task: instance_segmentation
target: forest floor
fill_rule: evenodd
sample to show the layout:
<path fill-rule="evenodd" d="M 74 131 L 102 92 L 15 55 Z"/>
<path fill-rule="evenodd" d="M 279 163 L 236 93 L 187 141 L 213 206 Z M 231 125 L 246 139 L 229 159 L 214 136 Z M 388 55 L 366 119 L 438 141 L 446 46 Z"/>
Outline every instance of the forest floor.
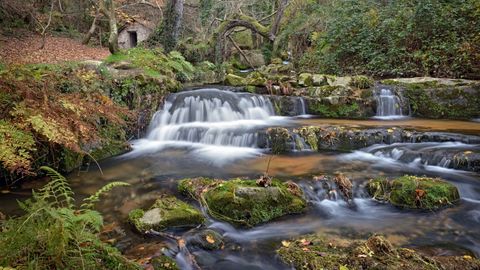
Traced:
<path fill-rule="evenodd" d="M 45 45 L 43 49 L 40 49 L 42 42 L 42 36 L 30 32 L 12 36 L 0 35 L 0 62 L 7 64 L 24 64 L 47 63 L 55 63 L 69 61 L 96 60 L 104 60 L 110 53 L 107 48 L 95 47 L 84 45 L 79 41 L 74 39 L 63 37 L 47 36 L 45 40 Z"/>

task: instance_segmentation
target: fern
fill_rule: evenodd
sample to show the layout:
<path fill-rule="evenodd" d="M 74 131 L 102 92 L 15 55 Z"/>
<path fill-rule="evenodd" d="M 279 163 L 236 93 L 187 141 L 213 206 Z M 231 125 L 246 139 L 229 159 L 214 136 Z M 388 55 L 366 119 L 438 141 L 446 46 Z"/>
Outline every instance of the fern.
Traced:
<path fill-rule="evenodd" d="M 0 269 L 4 266 L 11 266 L 18 269 L 74 269 L 78 268 L 85 269 L 120 269 L 133 270 L 140 269 L 140 266 L 126 259 L 114 248 L 102 242 L 97 236 L 103 225 L 103 218 L 99 212 L 87 208 L 75 209 L 73 201 L 73 193 L 65 178 L 54 170 L 48 167 L 41 167 L 52 180 L 37 192 L 33 192 L 32 198 L 18 204 L 25 211 L 25 215 L 7 220 L 0 224 Z M 92 207 L 94 203 L 98 201 L 101 195 L 117 186 L 126 186 L 126 183 L 114 182 L 107 185 L 85 200 L 87 206 Z"/>
<path fill-rule="evenodd" d="M 123 182 L 113 182 L 106 185 L 100 189 L 94 194 L 83 200 L 84 202 L 85 203 L 81 205 L 81 208 L 86 209 L 91 209 L 95 206 L 93 205 L 100 200 L 100 196 L 108 192 L 114 188 L 116 187 L 129 186 L 130 184 Z"/>
<path fill-rule="evenodd" d="M 73 196 L 74 194 L 65 177 L 53 169 L 47 166 L 43 166 L 39 169 L 46 171 L 48 177 L 52 180 L 43 187 L 44 188 L 39 189 L 39 193 L 35 194 L 42 199 L 47 201 L 53 199 L 55 207 L 66 207 L 70 209 L 73 209 L 74 200 Z"/>

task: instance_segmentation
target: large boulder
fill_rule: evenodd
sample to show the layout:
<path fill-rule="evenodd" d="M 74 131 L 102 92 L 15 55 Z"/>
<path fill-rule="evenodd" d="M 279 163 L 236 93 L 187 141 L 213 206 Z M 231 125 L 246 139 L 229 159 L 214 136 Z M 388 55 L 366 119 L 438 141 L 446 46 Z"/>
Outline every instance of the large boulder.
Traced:
<path fill-rule="evenodd" d="M 205 178 L 196 178 L 194 179 L 184 179 L 179 184 L 179 190 L 183 193 L 191 196 L 198 200 L 207 208 L 209 213 L 214 217 L 238 225 L 253 226 L 288 214 L 299 213 L 303 212 L 306 207 L 306 202 L 302 196 L 303 194 L 299 188 L 293 183 L 284 183 L 277 180 L 273 180 L 270 186 L 265 187 L 257 185 L 256 180 L 249 180 L 235 179 L 227 181 L 207 179 Z"/>
<path fill-rule="evenodd" d="M 383 179 L 374 179 L 369 181 L 367 185 L 367 190 L 372 197 L 378 200 L 388 202 L 395 206 L 404 208 L 432 210 L 438 209 L 452 205 L 459 202 L 460 198 L 458 190 L 455 186 L 441 179 L 437 178 L 419 177 L 407 175 L 390 181 Z"/>
<path fill-rule="evenodd" d="M 156 201 L 149 210 L 145 211 L 142 209 L 138 209 L 132 210 L 129 214 L 129 220 L 139 232 L 144 232 L 151 229 L 158 231 L 164 230 L 169 228 L 184 227 L 194 227 L 204 222 L 204 218 L 201 212 L 188 204 L 172 196 L 164 196 L 156 200 Z"/>
<path fill-rule="evenodd" d="M 296 269 L 404 269 L 472 269 L 479 269 L 480 265 L 480 261 L 469 256 L 454 256 L 432 257 L 423 255 L 416 251 L 411 249 L 394 247 L 384 236 L 375 235 L 366 240 L 355 240 L 338 237 L 319 235 L 308 235 L 297 239 L 286 241 L 282 241 L 282 246 L 277 251 L 283 261 Z"/>

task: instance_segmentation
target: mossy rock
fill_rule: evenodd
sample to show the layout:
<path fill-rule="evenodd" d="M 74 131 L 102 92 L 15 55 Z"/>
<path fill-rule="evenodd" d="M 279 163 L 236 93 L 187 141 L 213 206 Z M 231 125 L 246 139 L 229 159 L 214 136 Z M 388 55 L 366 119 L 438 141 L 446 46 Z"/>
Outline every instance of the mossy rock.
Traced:
<path fill-rule="evenodd" d="M 149 210 L 145 211 L 141 209 L 132 210 L 129 214 L 129 220 L 135 227 L 138 231 L 143 232 L 152 229 L 158 231 L 164 230 L 169 228 L 184 227 L 194 227 L 205 222 L 204 218 L 201 212 L 188 204 L 172 196 L 165 196 L 156 200 L 156 201 Z"/>
<path fill-rule="evenodd" d="M 387 201 L 393 205 L 403 208 L 433 210 L 443 208 L 459 202 L 460 196 L 457 188 L 453 185 L 439 178 L 434 178 L 410 176 L 407 175 L 390 181 L 383 179 L 374 179 L 369 181 L 367 185 L 367 189 L 370 195 L 374 198 L 381 201 Z"/>
<path fill-rule="evenodd" d="M 451 256 L 440 259 L 436 257 L 428 257 L 410 249 L 394 247 L 388 240 L 381 236 L 377 235 L 370 237 L 367 241 L 359 240 L 346 239 L 338 237 L 319 235 L 310 235 L 289 241 L 282 241 L 282 247 L 276 251 L 282 260 L 296 269 L 408 269 L 478 269 L 480 263 L 477 259 Z M 453 260 L 463 267 L 459 268 L 454 268 L 448 267 L 447 261 Z"/>
<path fill-rule="evenodd" d="M 350 83 L 349 81 L 349 86 L 350 86 L 361 89 L 368 89 L 374 86 L 374 80 L 366 76 L 364 76 L 358 75 L 360 76 L 356 76 L 352 77 Z"/>
<path fill-rule="evenodd" d="M 298 77 L 298 84 L 299 86 L 308 87 L 313 86 L 313 78 L 312 74 L 308 73 L 301 73 Z"/>
<path fill-rule="evenodd" d="M 256 71 L 254 71 L 247 76 L 246 82 L 248 85 L 259 86 L 261 87 L 266 85 L 267 84 L 267 80 L 260 72 Z"/>
<path fill-rule="evenodd" d="M 162 256 L 154 258 L 151 263 L 153 267 L 154 270 L 178 270 L 180 269 L 177 264 L 175 260 L 167 256 L 163 255 Z"/>
<path fill-rule="evenodd" d="M 278 180 L 273 180 L 271 185 L 267 187 L 263 187 L 257 186 L 256 180 L 249 180 L 235 179 L 227 181 L 207 179 L 203 178 L 181 180 L 179 184 L 179 190 L 184 193 L 191 195 L 205 206 L 213 217 L 238 225 L 253 226 L 289 214 L 300 213 L 304 211 L 306 207 L 306 203 L 299 189 L 293 189 L 290 184 L 283 183 Z"/>
<path fill-rule="evenodd" d="M 230 86 L 242 86 L 247 85 L 246 79 L 242 77 L 232 74 L 227 74 L 225 78 L 225 84 L 229 85 Z"/>
<path fill-rule="evenodd" d="M 277 155 L 278 154 L 282 154 L 286 153 L 290 151 L 289 143 L 292 139 L 292 138 L 288 130 L 289 129 L 277 127 L 275 128 L 269 128 L 267 131 L 268 139 L 272 153 Z"/>
<path fill-rule="evenodd" d="M 312 85 L 315 86 L 324 86 L 328 85 L 327 78 L 325 75 L 319 74 L 314 74 L 312 77 Z"/>

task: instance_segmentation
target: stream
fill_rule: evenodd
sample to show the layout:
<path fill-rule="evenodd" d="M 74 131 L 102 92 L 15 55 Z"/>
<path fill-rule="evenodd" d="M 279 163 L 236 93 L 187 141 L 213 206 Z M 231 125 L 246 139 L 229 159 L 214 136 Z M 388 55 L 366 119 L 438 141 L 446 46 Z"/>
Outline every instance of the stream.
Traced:
<path fill-rule="evenodd" d="M 322 233 L 353 237 L 367 237 L 373 233 L 382 233 L 394 244 L 406 247 L 414 247 L 432 255 L 480 255 L 480 176 L 478 172 L 450 168 L 449 153 L 466 152 L 480 153 L 480 123 L 472 121 L 452 121 L 405 118 L 389 91 L 381 91 L 383 102 L 376 119 L 366 120 L 306 119 L 307 109 L 299 105 L 297 117 L 276 116 L 274 107 L 268 98 L 246 93 L 236 93 L 214 89 L 199 89 L 170 95 L 162 109 L 154 115 L 146 137 L 132 142 L 133 151 L 101 162 L 103 174 L 91 165 L 89 172 L 76 172 L 69 177 L 76 193 L 81 198 L 93 193 L 110 181 L 124 181 L 130 183 L 132 187 L 116 190 L 97 206 L 104 215 L 106 223 L 116 222 L 125 235 L 116 245 L 130 257 L 144 256 L 145 246 L 164 247 L 163 253 L 175 258 L 182 269 L 196 269 L 187 263 L 184 252 L 177 250 L 171 240 L 160 236 L 143 236 L 136 233 L 127 223 L 127 215 L 132 209 L 149 206 L 160 193 L 172 194 L 199 207 L 197 203 L 187 199 L 177 192 L 176 185 L 180 179 L 200 176 L 226 179 L 241 177 L 256 179 L 265 172 L 270 155 L 266 147 L 260 147 L 261 133 L 269 127 L 276 126 L 293 128 L 305 125 L 326 126 L 340 125 L 358 128 L 400 127 L 414 131 L 427 131 L 452 136 L 452 141 L 422 142 L 405 142 L 390 144 L 378 144 L 349 151 L 326 150 L 317 152 L 307 149 L 273 157 L 267 173 L 282 180 L 292 180 L 300 185 L 309 204 L 306 214 L 286 216 L 253 228 L 240 228 L 208 217 L 207 227 L 215 230 L 224 236 L 225 248 L 215 251 L 207 251 L 187 245 L 201 269 L 290 269 L 275 253 L 282 240 L 308 233 Z M 436 212 L 402 210 L 370 199 L 363 188 L 367 180 L 378 176 L 395 177 L 407 174 L 440 177 L 454 184 L 460 190 L 461 200 L 459 205 Z M 354 187 L 354 201 L 350 205 L 340 199 L 336 200 L 328 199 L 318 181 L 313 180 L 314 176 L 339 173 L 343 173 L 352 180 Z M 7 209 L 14 209 L 14 199 L 24 199 L 28 193 L 18 192 L 3 196 Z M 195 231 L 176 230 L 171 233 L 187 239 L 194 237 Z M 451 134 L 470 135 L 474 143 L 456 140 Z"/>

